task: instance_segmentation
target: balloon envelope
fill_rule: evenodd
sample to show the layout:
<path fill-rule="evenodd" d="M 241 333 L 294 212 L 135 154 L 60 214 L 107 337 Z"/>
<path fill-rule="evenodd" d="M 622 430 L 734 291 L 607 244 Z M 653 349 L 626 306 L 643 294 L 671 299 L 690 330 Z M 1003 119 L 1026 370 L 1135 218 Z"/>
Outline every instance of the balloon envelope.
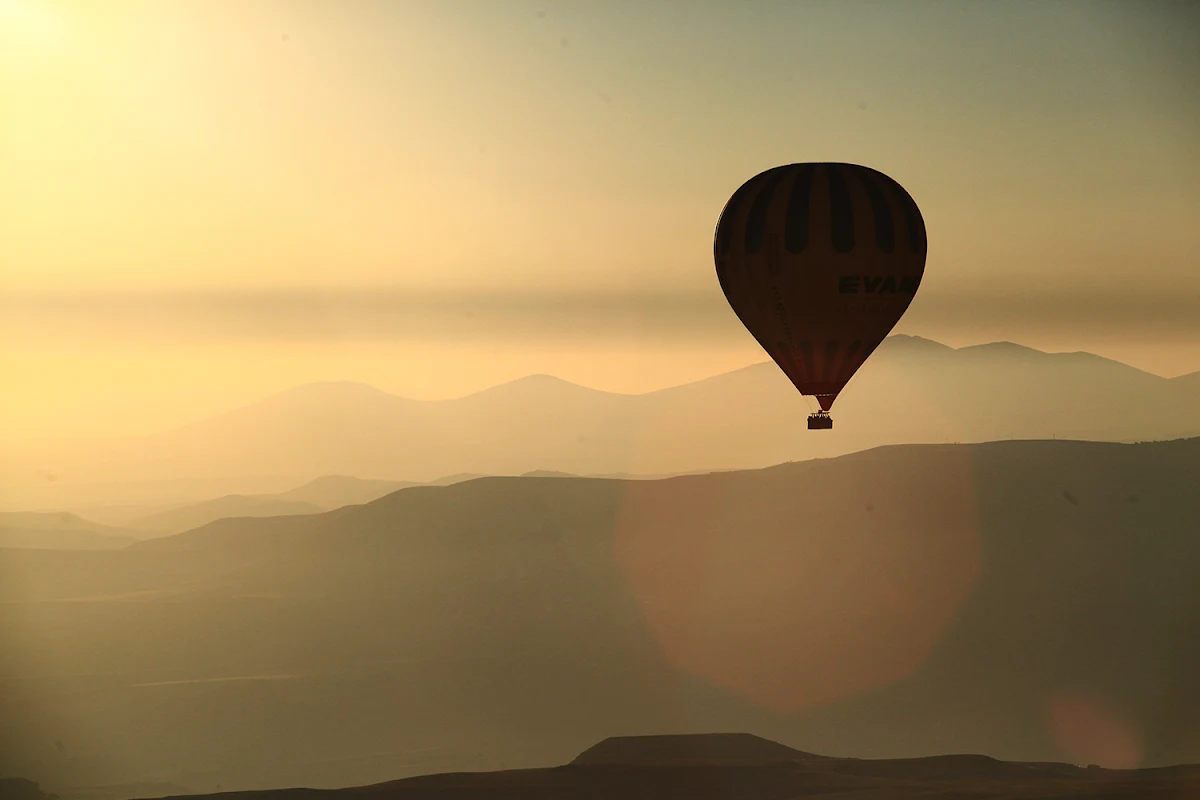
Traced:
<path fill-rule="evenodd" d="M 925 225 L 916 203 L 899 184 L 881 172 L 862 166 L 838 163 L 806 163 L 775 167 L 751 178 L 733 194 L 721 214 L 714 237 L 714 255 L 719 282 L 735 314 L 802 394 L 815 396 L 827 412 L 844 386 L 900 319 L 915 295 L 923 274 L 927 247 Z"/>

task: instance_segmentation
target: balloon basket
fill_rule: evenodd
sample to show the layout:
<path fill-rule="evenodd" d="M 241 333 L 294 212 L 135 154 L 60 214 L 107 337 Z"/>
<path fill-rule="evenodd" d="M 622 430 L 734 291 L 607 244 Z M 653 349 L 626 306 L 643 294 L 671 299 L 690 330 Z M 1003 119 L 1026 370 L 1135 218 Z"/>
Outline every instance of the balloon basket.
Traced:
<path fill-rule="evenodd" d="M 808 418 L 808 430 L 827 430 L 833 428 L 833 421 L 829 414 L 825 412 L 812 413 Z"/>

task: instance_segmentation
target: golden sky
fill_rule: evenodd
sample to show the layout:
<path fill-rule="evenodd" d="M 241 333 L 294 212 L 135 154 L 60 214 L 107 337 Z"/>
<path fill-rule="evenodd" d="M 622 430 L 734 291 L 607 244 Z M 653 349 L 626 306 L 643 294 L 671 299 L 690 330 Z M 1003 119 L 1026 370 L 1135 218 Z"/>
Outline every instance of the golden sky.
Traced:
<path fill-rule="evenodd" d="M 711 264 L 711 232 L 726 198 L 744 179 L 775 164 L 822 159 L 868 164 L 898 179 L 922 206 L 931 247 L 923 289 L 898 330 L 957 345 L 1003 339 L 1051 350 L 1089 350 L 1168 376 L 1200 369 L 1200 92 L 1200 60 L 1189 38 L 1200 20 L 1195 5 L 1169 2 L 670 2 L 199 0 L 121 1 L 0 0 L 0 373 L 5 376 L 2 435 L 137 433 L 171 427 L 309 380 L 360 380 L 409 397 L 450 397 L 529 373 L 550 373 L 598 388 L 641 392 L 765 359 L 725 306 Z"/>

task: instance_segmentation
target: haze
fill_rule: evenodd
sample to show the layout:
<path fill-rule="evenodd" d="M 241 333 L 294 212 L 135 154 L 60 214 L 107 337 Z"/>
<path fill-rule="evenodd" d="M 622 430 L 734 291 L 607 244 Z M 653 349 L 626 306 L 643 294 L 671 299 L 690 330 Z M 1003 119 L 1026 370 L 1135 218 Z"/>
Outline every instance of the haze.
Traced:
<path fill-rule="evenodd" d="M 370 797 L 812 797 L 1196 797 L 1200 786 L 1200 224 L 1200 4 L 1179 2 L 888 0 L 579 0 L 0 0 L 0 800 L 114 800 L 263 790 L 260 800 L 311 800 L 310 788 Z M 724 297 L 713 262 L 713 228 L 732 191 L 776 164 L 850 161 L 891 175 L 919 204 L 930 247 L 918 294 L 899 324 L 838 394 L 831 429 L 746 331 Z M 910 206 L 893 186 L 866 179 L 848 203 L 839 168 L 819 169 L 816 184 L 773 182 L 732 218 L 764 288 L 794 232 L 828 229 L 807 256 L 846 247 L 866 273 L 922 252 Z M 844 296 L 795 322 L 802 281 L 778 304 L 779 330 L 825 402 L 890 301 Z M 736 270 L 737 247 L 718 255 L 727 289 Z"/>
<path fill-rule="evenodd" d="M 1047 350 L 1089 350 L 1168 377 L 1192 371 L 1200 361 L 1200 274 L 1196 271 L 1200 120 L 1194 6 L 1180 3 L 700 3 L 72 2 L 1 0 L 4 123 L 0 127 L 0 275 L 6 392 L 0 402 L 5 437 L 147 433 L 183 424 L 313 380 L 359 380 L 410 398 L 450 398 L 531 373 L 548 373 L 601 390 L 645 391 L 713 375 L 763 359 L 724 303 L 711 271 L 710 236 L 720 207 L 739 182 L 765 167 L 797 160 L 848 160 L 877 166 L 909 188 L 928 219 L 931 247 L 924 288 L 899 329 L 957 346 L 1005 339 Z"/>

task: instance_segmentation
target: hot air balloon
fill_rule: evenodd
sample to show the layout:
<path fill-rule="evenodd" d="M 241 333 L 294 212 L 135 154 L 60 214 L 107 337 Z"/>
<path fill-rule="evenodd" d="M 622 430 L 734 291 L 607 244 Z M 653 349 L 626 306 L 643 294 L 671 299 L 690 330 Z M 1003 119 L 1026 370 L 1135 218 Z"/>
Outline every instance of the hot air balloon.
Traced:
<path fill-rule="evenodd" d="M 898 183 L 875 169 L 845 163 L 803 163 L 776 167 L 756 175 L 735 191 L 721 213 L 714 236 L 714 256 L 718 280 L 734 313 L 802 394 L 814 396 L 821 408 L 808 419 L 809 429 L 832 429 L 831 407 L 849 380 L 889 333 L 911 303 L 923 275 L 927 246 L 924 222 L 916 203 Z"/>

